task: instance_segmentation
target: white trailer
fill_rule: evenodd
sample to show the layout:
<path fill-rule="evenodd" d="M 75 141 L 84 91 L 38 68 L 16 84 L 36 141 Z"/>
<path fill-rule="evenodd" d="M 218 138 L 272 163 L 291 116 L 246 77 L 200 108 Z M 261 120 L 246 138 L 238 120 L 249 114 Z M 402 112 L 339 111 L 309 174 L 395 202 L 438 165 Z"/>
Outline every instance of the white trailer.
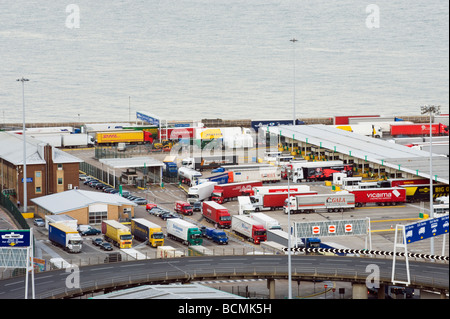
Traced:
<path fill-rule="evenodd" d="M 282 230 L 282 228 L 280 224 L 276 219 L 269 216 L 263 213 L 250 213 L 252 214 L 248 215 L 256 221 L 260 223 L 264 226 L 266 230 L 276 230 L 274 229 Z"/>
<path fill-rule="evenodd" d="M 355 208 L 355 198 L 354 194 L 344 193 L 346 194 L 328 194 L 308 195 L 296 196 L 290 198 L 290 213 L 306 213 L 315 212 L 319 210 L 326 210 L 329 212 L 343 212 L 344 210 L 353 209 Z M 286 204 L 284 207 L 284 213 L 287 214 L 288 212 L 288 208 Z"/>
<path fill-rule="evenodd" d="M 177 218 L 167 219 L 167 233 L 169 238 L 174 239 L 181 242 L 186 245 L 201 245 L 203 241 L 201 232 L 197 226 L 191 223 L 181 219 Z"/>
<path fill-rule="evenodd" d="M 210 198 L 212 193 L 214 189 L 214 186 L 217 185 L 217 182 L 204 182 L 204 183 L 194 186 L 190 187 L 188 191 L 188 202 L 191 204 L 198 201 L 202 201 Z"/>
<path fill-rule="evenodd" d="M 262 195 L 270 193 L 288 192 L 288 188 L 291 193 L 304 192 L 309 192 L 310 190 L 310 186 L 306 185 L 292 185 L 288 187 L 289 186 L 285 185 L 283 186 L 263 186 L 253 187 L 254 195 Z"/>
<path fill-rule="evenodd" d="M 90 147 L 94 145 L 95 144 L 94 139 L 93 137 L 88 134 L 84 133 L 80 133 L 78 134 L 68 134 L 62 135 L 62 147 Z"/>
<path fill-rule="evenodd" d="M 251 218 L 247 216 L 243 215 L 232 215 L 232 223 L 231 227 L 232 231 L 244 237 L 255 244 L 259 244 L 267 239 L 266 230 L 262 224 Z"/>
<path fill-rule="evenodd" d="M 281 170 L 279 167 L 271 166 L 261 167 L 253 169 L 229 169 L 227 166 L 226 169 L 232 171 L 233 175 L 233 182 L 237 182 L 252 181 L 252 180 L 264 182 L 277 182 L 281 181 Z"/>

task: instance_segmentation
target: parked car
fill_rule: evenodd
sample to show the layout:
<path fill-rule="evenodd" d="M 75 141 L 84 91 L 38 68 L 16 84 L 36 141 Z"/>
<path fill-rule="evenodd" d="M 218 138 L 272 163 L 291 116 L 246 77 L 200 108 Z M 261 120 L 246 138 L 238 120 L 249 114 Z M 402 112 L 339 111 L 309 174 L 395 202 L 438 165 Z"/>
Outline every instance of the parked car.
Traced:
<path fill-rule="evenodd" d="M 84 181 L 89 177 L 85 174 L 79 174 L 79 179 L 80 181 Z"/>
<path fill-rule="evenodd" d="M 83 184 L 85 185 L 89 185 L 87 184 L 93 181 L 97 181 L 97 180 L 91 177 L 87 177 L 84 181 Z"/>
<path fill-rule="evenodd" d="M 150 211 L 154 208 L 158 206 L 156 204 L 148 203 L 146 205 L 146 211 L 150 213 Z"/>
<path fill-rule="evenodd" d="M 193 203 L 192 208 L 193 206 L 193 210 L 194 212 L 197 211 L 201 211 L 202 207 L 202 203 L 201 201 L 197 201 Z"/>
<path fill-rule="evenodd" d="M 92 241 L 93 245 L 98 246 L 100 246 L 103 242 L 104 241 L 100 238 L 96 238 L 92 239 Z"/>
<path fill-rule="evenodd" d="M 111 244 L 107 242 L 103 242 L 100 245 L 99 244 L 100 248 L 106 251 L 110 251 L 114 249 L 113 248 Z"/>
<path fill-rule="evenodd" d="M 139 198 L 132 200 L 132 201 L 139 205 L 145 205 L 147 204 L 147 200 L 143 198 Z"/>
<path fill-rule="evenodd" d="M 156 207 L 152 208 L 149 212 L 149 213 L 154 215 L 155 216 L 159 217 L 162 214 L 168 212 L 168 211 L 160 207 Z"/>
<path fill-rule="evenodd" d="M 96 186 L 95 184 L 95 188 L 101 190 L 107 187 L 110 187 L 102 182 L 100 184 L 99 182 Z"/>
<path fill-rule="evenodd" d="M 39 227 L 41 227 L 45 226 L 45 221 L 41 218 L 35 218 L 33 223 L 35 223 L 33 224 Z"/>
<path fill-rule="evenodd" d="M 92 235 L 98 235 L 102 232 L 101 231 L 95 228 L 92 228 L 92 227 L 88 229 L 81 232 L 82 237 L 83 236 Z"/>
<path fill-rule="evenodd" d="M 181 217 L 177 214 L 172 212 L 166 212 L 158 216 L 162 219 L 165 220 L 172 218 L 177 218 Z"/>

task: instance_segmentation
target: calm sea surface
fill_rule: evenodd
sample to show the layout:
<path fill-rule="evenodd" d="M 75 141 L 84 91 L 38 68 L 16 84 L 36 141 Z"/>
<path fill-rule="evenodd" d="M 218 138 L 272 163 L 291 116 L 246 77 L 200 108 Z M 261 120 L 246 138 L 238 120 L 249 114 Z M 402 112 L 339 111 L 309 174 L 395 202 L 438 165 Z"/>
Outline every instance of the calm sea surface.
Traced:
<path fill-rule="evenodd" d="M 429 104 L 441 105 L 442 113 L 449 113 L 449 2 L 444 0 L 384 1 L 341 0 L 337 1 L 309 0 L 211 0 L 124 0 L 98 1 L 76 0 L 66 1 L 56 0 L 23 1 L 1 0 L 0 5 L 0 123 L 22 122 L 22 96 L 21 83 L 15 81 L 23 76 L 31 80 L 25 84 L 25 99 L 28 122 L 83 121 L 120 121 L 134 118 L 134 111 L 150 112 L 163 118 L 196 120 L 204 118 L 243 119 L 292 119 L 295 62 L 295 100 L 297 117 L 324 117 L 355 114 L 420 115 L 420 105 Z M 365 11 L 370 4 L 378 5 L 379 13 L 379 28 L 367 28 L 367 23 L 377 11 Z M 65 10 L 72 3 L 79 8 L 79 28 L 69 28 L 77 12 Z M 294 44 L 288 40 L 295 38 L 299 40 Z"/>

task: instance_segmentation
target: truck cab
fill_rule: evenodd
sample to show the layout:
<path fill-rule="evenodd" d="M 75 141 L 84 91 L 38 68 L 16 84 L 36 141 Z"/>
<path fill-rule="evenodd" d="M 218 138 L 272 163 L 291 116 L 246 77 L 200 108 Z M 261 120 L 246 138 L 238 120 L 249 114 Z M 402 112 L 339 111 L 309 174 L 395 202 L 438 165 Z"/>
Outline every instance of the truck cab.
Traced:
<path fill-rule="evenodd" d="M 179 201 L 175 202 L 175 207 L 174 209 L 175 211 L 184 215 L 192 215 L 193 213 L 193 209 L 191 205 L 187 202 L 182 201 Z"/>
<path fill-rule="evenodd" d="M 257 244 L 267 240 L 267 233 L 265 228 L 261 225 L 253 225 L 252 228 L 252 238 L 254 243 Z"/>

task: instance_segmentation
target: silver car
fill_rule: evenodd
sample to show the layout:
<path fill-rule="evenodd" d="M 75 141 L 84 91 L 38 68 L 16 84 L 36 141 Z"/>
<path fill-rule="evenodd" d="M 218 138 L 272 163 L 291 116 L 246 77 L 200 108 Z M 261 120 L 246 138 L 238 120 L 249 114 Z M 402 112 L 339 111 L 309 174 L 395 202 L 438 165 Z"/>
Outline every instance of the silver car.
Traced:
<path fill-rule="evenodd" d="M 39 227 L 43 227 L 45 224 L 44 220 L 41 218 L 35 218 L 33 223 L 35 223 L 33 224 Z"/>

